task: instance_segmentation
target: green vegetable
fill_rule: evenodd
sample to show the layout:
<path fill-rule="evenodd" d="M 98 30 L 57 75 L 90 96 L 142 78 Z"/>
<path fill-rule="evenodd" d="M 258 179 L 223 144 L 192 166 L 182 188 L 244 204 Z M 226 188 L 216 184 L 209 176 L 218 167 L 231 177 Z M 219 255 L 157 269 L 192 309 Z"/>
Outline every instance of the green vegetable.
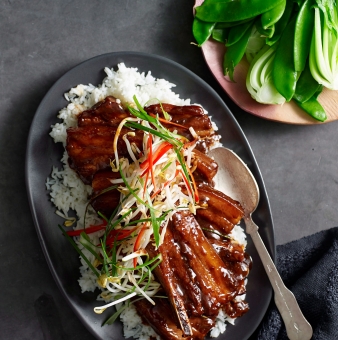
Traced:
<path fill-rule="evenodd" d="M 321 91 L 319 91 L 307 101 L 302 103 L 295 100 L 296 104 L 300 107 L 311 116 L 315 119 L 319 121 L 323 122 L 328 118 L 324 109 L 318 101 L 317 98 L 320 92 Z"/>
<path fill-rule="evenodd" d="M 235 66 L 238 64 L 243 57 L 245 53 L 248 42 L 251 32 L 251 30 L 253 23 L 247 29 L 244 34 L 237 42 L 232 45 L 228 47 L 225 53 L 223 63 L 223 69 L 224 75 L 229 75 L 230 80 L 234 82 L 234 76 L 233 78 L 234 70 Z"/>
<path fill-rule="evenodd" d="M 283 33 L 280 39 L 278 46 L 276 50 L 276 54 L 274 60 L 272 74 L 273 81 L 277 90 L 287 101 L 291 100 L 295 92 L 296 84 L 298 77 L 298 75 L 294 68 L 293 48 L 294 44 L 294 30 L 296 21 L 294 17 L 289 23 Z"/>
<path fill-rule="evenodd" d="M 265 38 L 261 36 L 261 35 L 257 30 L 255 26 L 254 26 L 252 30 L 250 35 L 245 53 L 248 62 L 251 63 L 254 58 L 256 55 L 262 48 L 265 44 Z"/>
<path fill-rule="evenodd" d="M 270 27 L 275 25 L 279 20 L 282 16 L 286 7 L 286 0 L 284 0 L 279 4 L 274 7 L 268 11 L 264 12 L 261 16 L 261 21 L 263 29 L 267 29 Z"/>
<path fill-rule="evenodd" d="M 275 45 L 271 46 L 265 45 L 257 54 L 251 63 L 246 79 L 246 86 L 249 92 L 254 99 L 258 102 L 265 104 L 282 104 L 285 102 L 285 98 L 277 91 L 272 79 L 272 68 L 276 50 L 277 46 Z"/>
<path fill-rule="evenodd" d="M 337 58 L 338 50 L 338 18 L 337 7 L 334 0 L 316 0 L 317 5 L 314 9 L 315 13 L 315 23 L 312 38 L 309 57 L 310 69 L 313 77 L 321 84 L 330 89 L 334 90 L 338 90 L 338 62 Z"/>
<path fill-rule="evenodd" d="M 257 20 L 255 23 L 255 26 L 257 30 L 261 35 L 261 36 L 266 38 L 270 38 L 274 35 L 275 29 L 275 25 L 273 25 L 265 29 L 263 28 L 261 20 Z"/>
<path fill-rule="evenodd" d="M 301 103 L 303 103 L 307 101 L 322 89 L 323 86 L 319 84 L 318 83 L 312 76 L 311 71 L 310 73 L 309 63 L 307 62 L 304 69 L 299 78 L 297 82 L 296 87 L 295 93 L 293 97 L 296 100 Z"/>
<path fill-rule="evenodd" d="M 214 28 L 212 34 L 212 38 L 217 41 L 223 43 L 225 43 L 227 41 L 229 30 L 228 28 L 218 29 Z"/>
<path fill-rule="evenodd" d="M 79 242 L 90 252 L 92 253 L 95 258 L 99 261 L 101 261 L 101 259 L 98 253 L 98 251 L 97 247 L 93 244 L 92 243 L 88 235 L 84 231 L 80 233 L 80 235 Z"/>
<path fill-rule="evenodd" d="M 230 1 L 222 1 L 212 2 L 205 2 L 200 6 L 196 7 L 196 17 L 201 20 L 208 22 L 230 22 L 242 20 L 255 17 L 261 14 L 270 10 L 280 4 L 286 0 L 252 0 Z"/>
<path fill-rule="evenodd" d="M 266 39 L 266 43 L 271 46 L 272 45 L 278 41 L 282 34 L 282 33 L 287 25 L 291 16 L 291 14 L 293 10 L 294 4 L 293 0 L 287 0 L 285 9 L 283 14 L 281 18 L 275 23 L 274 28 L 275 26 L 275 31 L 272 37 Z"/>
<path fill-rule="evenodd" d="M 243 20 L 227 22 L 217 22 L 215 28 L 217 29 L 222 28 L 229 28 L 235 26 L 240 25 L 244 23 L 252 20 L 253 18 L 250 17 L 250 18 Z"/>
<path fill-rule="evenodd" d="M 211 0 L 205 0 L 201 6 L 196 7 L 196 17 L 202 28 L 193 33 L 199 46 L 211 36 L 215 40 L 225 44 L 227 48 L 223 59 L 223 72 L 234 82 L 234 69 L 245 54 L 250 66 L 246 81 L 247 88 L 253 98 L 260 103 L 279 104 L 294 99 L 296 103 L 317 120 L 322 121 L 326 120 L 326 113 L 316 98 L 324 87 L 338 91 L 338 7 L 335 0 Z"/>
<path fill-rule="evenodd" d="M 100 274 L 97 270 L 96 270 L 88 259 L 79 248 L 73 239 L 73 238 L 68 235 L 61 225 L 58 225 L 63 234 L 69 242 L 83 259 L 86 262 L 88 266 L 98 278 Z"/>
<path fill-rule="evenodd" d="M 294 4 L 295 2 L 300 8 L 302 6 L 305 1 L 306 0 L 293 0 Z"/>
<path fill-rule="evenodd" d="M 238 42 L 244 35 L 249 28 L 251 28 L 253 23 L 251 19 L 250 21 L 248 21 L 239 25 L 234 26 L 229 29 L 229 32 L 227 42 L 225 45 L 228 47 Z"/>
<path fill-rule="evenodd" d="M 215 23 L 211 23 L 202 21 L 198 19 L 195 16 L 193 23 L 193 33 L 194 37 L 197 42 L 198 46 L 201 46 L 204 42 L 208 40 L 212 33 Z"/>
<path fill-rule="evenodd" d="M 297 16 L 295 29 L 294 46 L 294 66 L 296 71 L 303 71 L 309 54 L 314 22 L 314 11 L 312 8 L 315 0 L 306 0 L 301 7 L 299 12 Z"/>

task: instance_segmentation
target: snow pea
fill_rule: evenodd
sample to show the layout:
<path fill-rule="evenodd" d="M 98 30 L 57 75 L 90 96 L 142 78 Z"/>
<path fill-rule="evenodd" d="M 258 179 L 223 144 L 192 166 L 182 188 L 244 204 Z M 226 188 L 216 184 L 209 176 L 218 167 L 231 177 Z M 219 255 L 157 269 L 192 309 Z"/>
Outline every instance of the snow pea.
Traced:
<path fill-rule="evenodd" d="M 273 25 L 269 27 L 266 29 L 265 30 L 262 26 L 261 20 L 256 20 L 255 25 L 257 30 L 261 35 L 263 37 L 270 38 L 274 35 L 275 29 L 275 25 Z"/>
<path fill-rule="evenodd" d="M 271 9 L 265 12 L 261 15 L 261 21 L 263 29 L 267 30 L 266 29 L 276 24 L 282 16 L 286 7 L 286 0 L 283 0 L 282 2 Z"/>
<path fill-rule="evenodd" d="M 223 69 L 224 75 L 229 75 L 230 80 L 234 82 L 234 76 L 233 78 L 234 70 L 235 66 L 238 64 L 243 57 L 246 49 L 251 32 L 251 29 L 253 25 L 253 21 L 251 25 L 251 26 L 248 27 L 244 34 L 237 42 L 232 45 L 228 47 L 225 53 L 223 61 Z"/>
<path fill-rule="evenodd" d="M 220 42 L 225 43 L 227 41 L 228 37 L 229 29 L 227 28 L 219 29 L 221 28 L 214 28 L 212 32 L 212 38 L 217 41 Z"/>
<path fill-rule="evenodd" d="M 296 89 L 293 98 L 297 100 L 298 102 L 303 103 L 307 101 L 317 93 L 324 87 L 316 81 L 313 77 L 311 73 L 308 60 L 307 61 L 304 69 L 301 73 L 296 85 Z"/>
<path fill-rule="evenodd" d="M 293 2 L 295 3 L 300 7 L 304 4 L 305 0 L 294 0 Z"/>
<path fill-rule="evenodd" d="M 328 118 L 324 109 L 317 99 L 320 92 L 318 93 L 317 93 L 313 96 L 307 101 L 303 103 L 299 102 L 295 100 L 295 101 L 299 107 L 300 107 L 311 116 L 315 119 L 319 121 L 323 122 Z"/>
<path fill-rule="evenodd" d="M 235 26 L 240 25 L 244 23 L 252 20 L 252 18 L 248 18 L 248 19 L 236 21 L 228 22 L 217 22 L 215 28 L 229 28 Z"/>
<path fill-rule="evenodd" d="M 192 28 L 194 37 L 199 47 L 200 46 L 204 43 L 204 42 L 208 40 L 211 35 L 216 23 L 205 22 L 200 20 L 195 17 L 193 21 L 193 26 Z"/>
<path fill-rule="evenodd" d="M 248 21 L 239 25 L 234 26 L 229 29 L 229 33 L 226 45 L 228 47 L 234 44 L 240 40 L 250 26 L 251 28 L 253 23 L 251 19 L 250 21 Z"/>
<path fill-rule="evenodd" d="M 208 22 L 231 22 L 255 17 L 265 12 L 270 10 L 280 4 L 284 2 L 284 0 L 244 0 L 238 1 L 224 0 L 215 2 L 205 2 L 200 6 L 196 7 L 196 17 L 201 20 Z"/>
<path fill-rule="evenodd" d="M 296 71 L 301 71 L 304 69 L 310 50 L 312 35 L 314 24 L 314 10 L 311 8 L 314 4 L 314 0 L 305 0 L 298 13 L 296 23 L 295 29 L 294 48 L 294 62 Z"/>
<path fill-rule="evenodd" d="M 293 48 L 294 42 L 294 32 L 296 20 L 295 16 L 288 24 L 285 29 L 279 41 L 279 44 L 276 50 L 276 53 L 273 65 L 272 75 L 275 86 L 278 91 L 287 101 L 291 100 L 295 92 L 296 85 L 298 74 L 294 68 Z"/>
<path fill-rule="evenodd" d="M 292 11 L 293 13 L 294 1 L 292 0 L 287 0 L 286 5 L 284 12 L 282 16 L 275 24 L 275 31 L 272 37 L 266 39 L 266 43 L 271 46 L 272 45 L 278 41 L 281 36 L 281 35 L 288 23 L 291 16 Z"/>

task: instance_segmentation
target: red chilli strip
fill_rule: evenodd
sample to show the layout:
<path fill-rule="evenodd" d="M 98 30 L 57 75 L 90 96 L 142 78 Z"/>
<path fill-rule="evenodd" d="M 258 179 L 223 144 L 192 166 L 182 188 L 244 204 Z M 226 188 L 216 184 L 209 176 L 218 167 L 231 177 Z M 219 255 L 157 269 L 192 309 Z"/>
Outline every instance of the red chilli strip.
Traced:
<path fill-rule="evenodd" d="M 148 225 L 144 224 L 140 231 L 141 232 L 139 232 L 134 244 L 134 249 L 133 247 L 134 252 L 138 250 L 140 247 L 142 238 L 146 230 L 147 226 Z M 137 258 L 134 258 L 133 260 L 134 268 L 136 267 L 137 263 Z"/>
<path fill-rule="evenodd" d="M 168 181 L 164 183 L 163 187 L 159 189 L 155 192 L 153 194 L 151 197 L 151 200 L 153 200 L 164 188 L 172 182 L 173 181 Z"/>
<path fill-rule="evenodd" d="M 126 238 L 132 234 L 137 228 L 136 226 L 135 228 L 131 229 L 121 229 L 115 230 L 115 229 L 110 232 L 107 237 L 106 242 L 108 245 L 112 245 L 115 241 L 120 241 Z"/>
<path fill-rule="evenodd" d="M 195 201 L 198 203 L 199 201 L 199 197 L 197 188 L 195 180 L 193 175 L 189 167 L 187 167 L 188 172 L 193 184 L 194 190 Z"/>
<path fill-rule="evenodd" d="M 74 236 L 78 236 L 83 232 L 87 233 L 85 234 L 89 234 L 105 229 L 107 225 L 107 221 L 103 221 L 103 223 L 99 225 L 91 225 L 90 227 L 83 229 L 68 231 L 66 232 L 69 236 L 74 237 Z"/>
<path fill-rule="evenodd" d="M 199 196 L 198 196 L 196 184 L 193 176 L 190 170 L 191 169 L 187 167 L 188 173 L 192 179 L 193 184 L 194 188 L 194 193 L 195 201 L 198 202 L 199 200 Z M 187 188 L 187 189 L 192 196 L 193 193 L 191 187 L 191 186 L 182 169 L 181 168 L 180 172 L 182 176 L 184 181 Z"/>
<path fill-rule="evenodd" d="M 156 164 L 159 159 L 167 152 L 174 147 L 173 146 L 171 143 L 170 143 L 166 141 L 159 146 L 153 154 L 152 157 L 153 165 Z M 140 168 L 145 171 L 144 172 L 142 175 L 143 176 L 149 169 L 149 159 L 146 159 L 145 161 L 140 164 Z"/>
<path fill-rule="evenodd" d="M 148 142 L 150 138 L 149 147 L 149 165 L 151 174 L 152 182 L 154 187 L 154 191 L 156 191 L 156 186 L 154 173 L 153 168 L 153 160 L 152 143 L 152 136 L 150 133 L 149 137 Z"/>
<path fill-rule="evenodd" d="M 180 171 L 186 186 L 188 191 L 189 191 L 190 194 L 192 194 L 191 188 L 187 179 L 184 174 L 182 170 Z"/>
<path fill-rule="evenodd" d="M 189 142 L 186 142 L 183 146 L 184 149 L 186 149 L 194 145 L 195 143 L 196 145 L 197 139 L 195 139 Z"/>

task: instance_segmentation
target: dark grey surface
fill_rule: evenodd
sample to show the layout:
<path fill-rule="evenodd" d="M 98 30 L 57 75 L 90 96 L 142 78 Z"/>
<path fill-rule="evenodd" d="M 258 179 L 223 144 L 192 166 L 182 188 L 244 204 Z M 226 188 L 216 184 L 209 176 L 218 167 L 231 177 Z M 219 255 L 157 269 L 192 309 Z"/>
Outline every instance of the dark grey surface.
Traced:
<path fill-rule="evenodd" d="M 79 260 L 73 248 L 63 236 L 57 225 L 64 221 L 54 213 L 55 209 L 47 197 L 47 193 L 44 184 L 53 166 L 58 165 L 63 153 L 61 144 L 55 144 L 48 134 L 51 125 L 55 123 L 55 113 L 65 106 L 64 89 L 79 84 L 87 83 L 98 84 L 102 82 L 103 68 L 107 66 L 116 68 L 118 63 L 123 62 L 128 66 L 137 67 L 140 72 L 148 72 L 150 66 L 153 76 L 166 79 L 170 82 L 176 84 L 175 91 L 185 98 L 190 98 L 193 103 L 199 102 L 208 112 L 213 112 L 213 119 L 222 133 L 222 139 L 223 145 L 235 151 L 248 166 L 254 174 L 261 194 L 259 203 L 254 215 L 257 222 L 260 226 L 259 232 L 269 251 L 274 256 L 275 251 L 273 225 L 267 197 L 262 178 L 247 141 L 237 122 L 219 95 L 204 81 L 186 68 L 169 59 L 152 54 L 136 52 L 113 52 L 92 58 L 73 68 L 57 81 L 41 102 L 32 122 L 27 145 L 26 162 L 26 183 L 33 218 L 41 244 L 51 271 L 62 293 L 84 324 L 100 340 L 120 340 L 123 336 L 121 324 L 117 322 L 110 326 L 102 327 L 102 323 L 112 314 L 111 309 L 99 316 L 92 311 L 98 305 L 96 299 L 98 293 L 88 294 L 82 294 L 78 283 L 79 273 Z M 248 238 L 247 251 L 252 258 L 254 265 L 250 273 L 250 279 L 247 286 L 247 295 L 246 300 L 250 306 L 250 312 L 238 319 L 236 327 L 230 327 L 225 334 L 221 335 L 218 339 L 237 338 L 241 340 L 247 340 L 258 326 L 265 314 L 271 300 L 272 292 L 270 282 L 265 274 L 264 267 L 250 238 Z"/>
<path fill-rule="evenodd" d="M 274 220 L 276 243 L 280 244 L 338 225 L 337 193 L 338 189 L 338 175 L 337 168 L 338 144 L 337 123 L 309 126 L 293 126 L 261 120 L 242 111 L 232 104 L 211 75 L 198 48 L 190 43 L 193 39 L 191 32 L 193 0 L 121 0 L 109 1 L 77 0 L 69 1 L 55 0 L 44 1 L 34 0 L 28 1 L 2 0 L 0 4 L 0 109 L 0 219 L 1 223 L 0 242 L 0 289 L 1 293 L 0 314 L 0 339 L 94 339 L 85 329 L 62 297 L 49 271 L 38 240 L 30 213 L 25 187 L 24 170 L 26 142 L 31 121 L 40 102 L 48 90 L 58 78 L 78 63 L 100 54 L 116 51 L 138 51 L 161 55 L 180 63 L 208 82 L 221 96 L 232 111 L 248 138 L 263 176 L 269 197 Z"/>

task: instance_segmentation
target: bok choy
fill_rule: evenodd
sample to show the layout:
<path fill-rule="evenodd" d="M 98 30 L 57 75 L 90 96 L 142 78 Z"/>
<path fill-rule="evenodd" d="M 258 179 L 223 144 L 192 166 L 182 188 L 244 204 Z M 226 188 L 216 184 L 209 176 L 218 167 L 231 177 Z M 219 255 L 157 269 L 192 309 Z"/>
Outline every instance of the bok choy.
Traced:
<path fill-rule="evenodd" d="M 337 58 L 338 48 L 338 15 L 336 2 L 332 0 L 316 0 L 317 4 L 314 9 L 315 23 L 312 38 L 309 58 L 310 68 L 313 78 L 320 84 L 332 90 L 338 90 L 338 62 Z"/>
<path fill-rule="evenodd" d="M 265 104 L 282 104 L 285 102 L 285 98 L 278 92 L 274 84 L 272 76 L 273 64 L 274 59 L 276 50 L 276 45 L 268 46 L 270 45 L 265 45 L 259 52 L 252 61 L 247 75 L 246 81 L 246 85 L 249 92 L 254 99 L 258 102 Z"/>

